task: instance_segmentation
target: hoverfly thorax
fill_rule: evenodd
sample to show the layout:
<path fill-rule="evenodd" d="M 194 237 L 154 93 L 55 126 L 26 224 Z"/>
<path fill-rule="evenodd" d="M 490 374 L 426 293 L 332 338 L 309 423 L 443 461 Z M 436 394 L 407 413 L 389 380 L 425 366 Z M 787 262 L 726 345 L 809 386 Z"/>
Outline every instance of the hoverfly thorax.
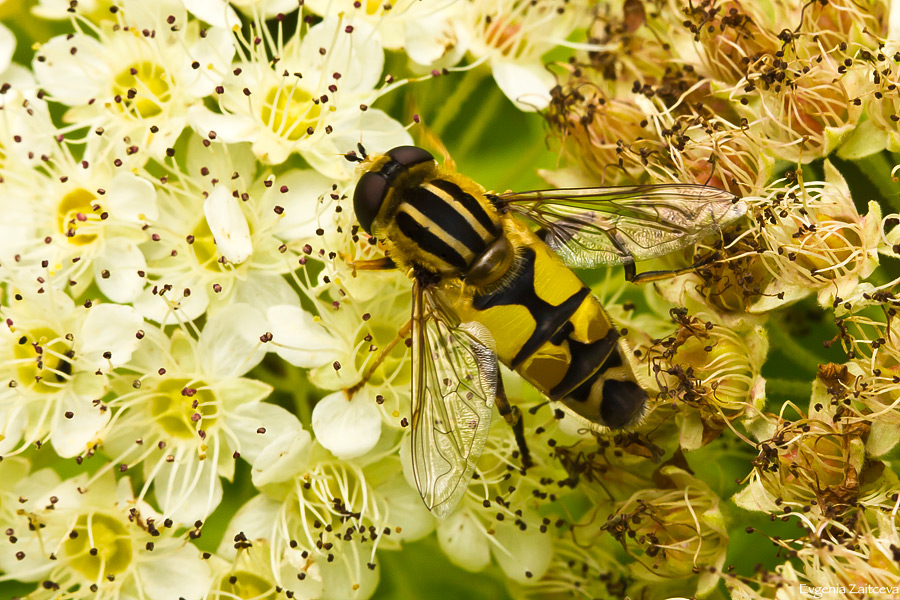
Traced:
<path fill-rule="evenodd" d="M 367 231 L 385 240 L 395 260 L 405 265 L 420 268 L 441 278 L 460 277 L 477 288 L 495 283 L 511 266 L 516 253 L 504 234 L 499 214 L 478 184 L 456 173 L 440 169 L 432 155 L 423 149 L 411 145 L 391 149 L 387 154 L 367 158 L 364 164 L 365 171 L 359 181 L 354 196 L 354 207 L 361 226 Z"/>

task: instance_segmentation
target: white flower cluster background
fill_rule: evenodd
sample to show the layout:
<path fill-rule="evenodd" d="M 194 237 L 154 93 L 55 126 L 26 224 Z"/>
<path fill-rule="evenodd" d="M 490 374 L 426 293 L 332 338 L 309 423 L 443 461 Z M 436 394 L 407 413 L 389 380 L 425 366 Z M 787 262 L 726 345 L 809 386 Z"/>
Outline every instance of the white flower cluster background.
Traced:
<path fill-rule="evenodd" d="M 892 171 L 900 161 L 900 9 L 888 1 L 418 0 L 6 0 L 0 6 L 0 597 L 35 599 L 210 600 L 421 598 L 801 597 L 800 587 L 900 582 L 900 455 L 900 300 L 892 292 L 900 274 L 900 190 Z M 383 256 L 384 247 L 357 226 L 351 201 L 358 171 L 344 156 L 361 145 L 372 154 L 410 143 L 452 155 L 461 170 L 494 190 L 677 182 L 714 184 L 745 199 L 749 216 L 733 228 L 651 268 L 701 267 L 692 272 L 642 288 L 624 283 L 621 269 L 582 273 L 634 347 L 653 402 L 648 416 L 634 431 L 598 434 L 580 430 L 510 370 L 503 373 L 510 399 L 521 407 L 535 465 L 524 471 L 511 428 L 497 417 L 466 497 L 452 516 L 439 521 L 425 507 L 412 480 L 409 439 L 410 349 L 396 337 L 409 318 L 411 282 L 404 273 L 354 270 L 353 262 Z"/>

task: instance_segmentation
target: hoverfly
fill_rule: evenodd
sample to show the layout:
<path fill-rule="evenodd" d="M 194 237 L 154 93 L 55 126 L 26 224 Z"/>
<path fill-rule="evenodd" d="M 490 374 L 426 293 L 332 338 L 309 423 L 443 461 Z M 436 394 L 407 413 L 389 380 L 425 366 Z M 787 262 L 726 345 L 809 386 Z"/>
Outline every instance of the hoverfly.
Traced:
<path fill-rule="evenodd" d="M 405 268 L 413 282 L 411 436 L 415 482 L 426 506 L 438 517 L 447 517 L 463 497 L 485 443 L 495 401 L 502 416 L 513 426 L 524 467 L 530 466 L 519 410 L 507 402 L 499 372 L 498 358 L 552 400 L 557 401 L 596 430 L 628 428 L 642 419 L 648 395 L 636 379 L 632 353 L 598 300 L 571 269 L 623 264 L 627 280 L 646 281 L 684 271 L 636 273 L 635 261 L 658 257 L 685 247 L 744 215 L 747 207 L 734 195 L 710 186 L 681 184 L 491 193 L 453 169 L 439 166 L 432 154 L 417 146 L 401 146 L 381 155 L 368 156 L 360 144 L 360 155 L 349 153 L 345 157 L 363 166 L 352 200 L 360 226 L 385 244 L 387 257 L 359 268 Z"/>

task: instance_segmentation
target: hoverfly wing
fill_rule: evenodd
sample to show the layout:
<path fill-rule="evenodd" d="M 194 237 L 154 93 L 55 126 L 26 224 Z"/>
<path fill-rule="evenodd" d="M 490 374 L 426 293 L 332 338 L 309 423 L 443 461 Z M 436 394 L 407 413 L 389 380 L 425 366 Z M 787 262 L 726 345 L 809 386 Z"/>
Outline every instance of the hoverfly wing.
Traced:
<path fill-rule="evenodd" d="M 413 362 L 411 438 L 413 471 L 417 487 L 427 507 L 440 519 L 449 516 L 465 494 L 488 435 L 499 374 L 497 359 L 489 332 L 480 324 L 467 322 L 454 327 L 430 291 L 415 283 L 413 293 L 412 339 Z"/>
<path fill-rule="evenodd" d="M 620 187 L 555 189 L 498 194 L 494 197 L 503 206 L 539 225 L 546 234 L 544 241 L 570 266 L 580 268 L 622 264 L 662 256 L 686 247 L 703 238 L 716 233 L 746 213 L 746 205 L 731 193 L 710 186 L 683 184 L 664 184 Z"/>

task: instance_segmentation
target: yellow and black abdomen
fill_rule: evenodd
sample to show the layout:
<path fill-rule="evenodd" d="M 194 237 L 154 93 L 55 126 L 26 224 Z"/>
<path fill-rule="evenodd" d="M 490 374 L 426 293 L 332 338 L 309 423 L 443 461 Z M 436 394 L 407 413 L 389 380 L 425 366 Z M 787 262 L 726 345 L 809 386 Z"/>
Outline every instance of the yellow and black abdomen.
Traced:
<path fill-rule="evenodd" d="M 499 358 L 550 398 L 561 401 L 590 421 L 615 428 L 625 427 L 640 419 L 647 395 L 636 382 L 627 354 L 628 350 L 598 300 L 573 272 L 530 230 L 511 216 L 503 215 L 501 219 L 503 230 L 516 252 L 515 264 L 498 284 L 487 290 L 475 291 L 447 282 L 438 287 L 439 293 L 462 321 L 477 321 L 489 329 L 495 341 Z"/>

